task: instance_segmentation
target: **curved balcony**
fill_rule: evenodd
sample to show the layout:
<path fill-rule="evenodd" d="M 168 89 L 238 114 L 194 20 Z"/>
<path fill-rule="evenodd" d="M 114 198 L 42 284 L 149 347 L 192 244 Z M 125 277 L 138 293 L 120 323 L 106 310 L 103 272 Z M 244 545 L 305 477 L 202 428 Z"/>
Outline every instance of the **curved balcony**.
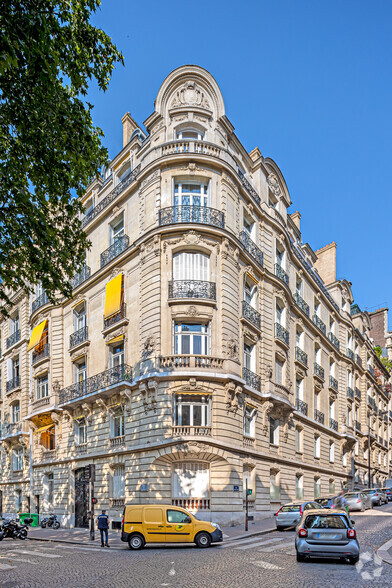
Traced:
<path fill-rule="evenodd" d="M 35 299 L 32 303 L 32 312 L 33 314 L 36 310 L 44 305 L 49 302 L 49 300 L 46 293 L 44 292 L 42 295 Z"/>
<path fill-rule="evenodd" d="M 168 295 L 169 299 L 187 298 L 198 299 L 216 300 L 216 284 L 212 282 L 196 280 L 176 280 L 172 281 L 169 281 Z"/>
<path fill-rule="evenodd" d="M 261 377 L 244 367 L 243 370 L 243 378 L 248 386 L 252 387 L 260 392 L 261 390 Z"/>
<path fill-rule="evenodd" d="M 246 231 L 241 231 L 239 235 L 239 239 L 241 242 L 244 248 L 251 256 L 260 267 L 263 267 L 263 254 L 254 242 Z"/>
<path fill-rule="evenodd" d="M 259 196 L 258 194 L 251 184 L 247 179 L 244 174 L 239 168 L 237 172 L 243 186 L 247 192 L 259 206 L 261 205 L 261 201 Z"/>
<path fill-rule="evenodd" d="M 331 430 L 338 431 L 338 423 L 335 419 L 331 418 L 329 420 L 329 424 Z"/>
<path fill-rule="evenodd" d="M 20 387 L 20 380 L 21 382 L 20 376 L 16 376 L 10 380 L 6 382 L 6 393 L 11 392 L 11 391 Z"/>
<path fill-rule="evenodd" d="M 316 361 L 314 364 L 314 376 L 318 377 L 319 379 L 324 380 L 324 368 L 321 367 Z"/>
<path fill-rule="evenodd" d="M 294 297 L 297 305 L 309 318 L 310 314 L 310 310 L 309 306 L 300 295 L 298 292 L 295 292 L 295 296 Z"/>
<path fill-rule="evenodd" d="M 315 409 L 314 412 L 314 419 L 321 424 L 324 424 L 324 413 L 323 413 L 317 409 Z"/>
<path fill-rule="evenodd" d="M 225 226 L 224 213 L 213 208 L 203 206 L 189 205 L 185 205 L 181 206 L 177 206 L 167 207 L 159 210 L 159 226 L 164 226 L 172 224 L 192 223 L 196 223 L 214 226 L 223 229 Z"/>
<path fill-rule="evenodd" d="M 89 266 L 85 265 L 81 271 L 75 275 L 72 281 L 72 285 L 73 289 L 77 288 L 78 286 L 88 279 L 91 275 L 91 269 Z"/>
<path fill-rule="evenodd" d="M 337 350 L 339 351 L 340 346 L 339 341 L 335 335 L 331 332 L 329 332 L 328 335 L 328 337 Z"/>
<path fill-rule="evenodd" d="M 354 353 L 351 349 L 347 348 L 346 350 L 346 354 L 348 358 L 354 361 Z"/>
<path fill-rule="evenodd" d="M 242 300 L 242 317 L 249 321 L 252 324 L 258 329 L 261 330 L 261 317 L 260 313 L 253 308 L 249 303 L 244 300 L 243 302 Z"/>
<path fill-rule="evenodd" d="M 275 338 L 278 339 L 284 343 L 288 346 L 289 344 L 289 332 L 279 323 L 275 323 Z"/>
<path fill-rule="evenodd" d="M 128 248 L 129 244 L 129 237 L 126 235 L 124 235 L 118 239 L 107 249 L 100 255 L 100 266 L 101 268 L 105 266 L 122 253 Z"/>
<path fill-rule="evenodd" d="M 59 404 L 64 405 L 72 402 L 92 395 L 108 388 L 112 389 L 113 386 L 127 382 L 130 383 L 132 380 L 132 369 L 125 364 L 114 367 L 88 378 L 84 381 L 78 382 L 64 389 L 60 390 L 59 397 Z"/>
<path fill-rule="evenodd" d="M 326 326 L 324 322 L 317 316 L 319 315 L 314 314 L 313 317 L 313 321 L 316 326 L 326 335 Z"/>
<path fill-rule="evenodd" d="M 89 327 L 85 326 L 70 335 L 70 348 L 72 348 L 84 342 L 88 339 L 88 328 Z"/>
<path fill-rule="evenodd" d="M 211 426 L 176 426 L 178 425 L 172 427 L 172 437 L 195 436 L 211 436 Z"/>
<path fill-rule="evenodd" d="M 302 400 L 298 399 L 296 401 L 296 408 L 298 411 L 306 416 L 308 415 L 308 404 Z"/>
<path fill-rule="evenodd" d="M 300 362 L 305 366 L 307 367 L 308 365 L 308 356 L 300 347 L 296 346 L 295 351 L 295 356 L 296 360 Z"/>
<path fill-rule="evenodd" d="M 17 330 L 6 339 L 6 348 L 8 349 L 14 345 L 19 341 L 20 341 L 21 335 L 21 331 L 19 330 Z"/>
<path fill-rule="evenodd" d="M 275 273 L 276 276 L 284 282 L 285 282 L 288 287 L 289 284 L 289 277 L 285 270 L 282 268 L 280 264 L 276 263 L 274 267 Z"/>
<path fill-rule="evenodd" d="M 34 365 L 43 359 L 47 357 L 49 357 L 50 349 L 49 344 L 45 344 L 40 346 L 38 351 L 33 350 L 32 357 L 32 365 Z"/>

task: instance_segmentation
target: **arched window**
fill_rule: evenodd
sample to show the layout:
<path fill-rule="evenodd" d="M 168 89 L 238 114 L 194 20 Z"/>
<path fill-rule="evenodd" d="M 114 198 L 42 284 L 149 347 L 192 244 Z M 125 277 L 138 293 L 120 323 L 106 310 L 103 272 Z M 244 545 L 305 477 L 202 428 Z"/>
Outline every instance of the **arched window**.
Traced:
<path fill-rule="evenodd" d="M 176 139 L 179 140 L 203 140 L 204 138 L 204 132 L 198 129 L 189 127 L 177 131 L 176 134 Z"/>

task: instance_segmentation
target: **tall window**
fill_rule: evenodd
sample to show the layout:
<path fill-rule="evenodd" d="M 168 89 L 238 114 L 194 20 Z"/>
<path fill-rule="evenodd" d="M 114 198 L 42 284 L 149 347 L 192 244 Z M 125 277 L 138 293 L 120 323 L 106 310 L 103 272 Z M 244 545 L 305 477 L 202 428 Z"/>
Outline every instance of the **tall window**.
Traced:
<path fill-rule="evenodd" d="M 256 413 L 256 409 L 250 405 L 246 404 L 244 409 L 243 430 L 243 434 L 250 437 L 255 437 L 255 425 Z"/>
<path fill-rule="evenodd" d="M 12 467 L 13 471 L 21 471 L 23 468 L 23 449 L 22 447 L 18 447 L 13 450 L 12 457 Z"/>
<path fill-rule="evenodd" d="M 335 334 L 335 321 L 332 319 L 330 319 L 330 332 L 333 334 Z"/>
<path fill-rule="evenodd" d="M 78 445 L 83 445 L 87 443 L 87 422 L 85 417 L 81 417 L 75 420 L 75 444 Z"/>
<path fill-rule="evenodd" d="M 303 430 L 300 426 L 296 426 L 295 432 L 296 448 L 296 452 L 301 453 L 303 452 Z"/>
<path fill-rule="evenodd" d="M 331 419 L 335 419 L 335 402 L 334 400 L 330 400 L 329 405 L 329 418 Z"/>
<path fill-rule="evenodd" d="M 248 215 L 244 212 L 243 223 L 243 227 L 244 229 L 248 234 L 251 238 L 251 239 L 255 241 L 255 223 L 253 218 Z"/>
<path fill-rule="evenodd" d="M 299 400 L 303 400 L 303 379 L 297 377 L 296 380 L 296 399 Z"/>
<path fill-rule="evenodd" d="M 329 444 L 329 460 L 332 464 L 334 462 L 335 456 L 335 445 L 333 441 L 330 441 Z"/>
<path fill-rule="evenodd" d="M 315 435 L 314 438 L 314 457 L 316 458 L 320 458 L 320 437 L 319 435 Z"/>
<path fill-rule="evenodd" d="M 20 376 L 20 367 L 19 356 L 11 360 L 11 379 L 14 380 L 18 379 Z"/>
<path fill-rule="evenodd" d="M 14 424 L 19 422 L 20 418 L 20 402 L 17 400 L 11 404 L 11 423 Z"/>
<path fill-rule="evenodd" d="M 121 217 L 115 220 L 110 226 L 110 238 L 111 244 L 115 243 L 123 237 L 125 232 L 124 229 L 124 220 L 122 215 Z"/>
<path fill-rule="evenodd" d="M 210 400 L 208 396 L 196 395 L 180 395 L 180 394 L 175 397 L 175 426 L 210 426 Z"/>
<path fill-rule="evenodd" d="M 209 355 L 209 328 L 208 324 L 200 324 L 174 323 L 174 354 L 180 354 Z"/>
<path fill-rule="evenodd" d="M 251 345 L 247 343 L 244 340 L 244 368 L 245 368 L 250 371 L 255 372 L 255 345 Z"/>
<path fill-rule="evenodd" d="M 314 302 L 314 312 L 315 316 L 319 317 L 320 319 L 320 304 L 316 297 L 315 299 Z"/>
<path fill-rule="evenodd" d="M 41 444 L 47 451 L 51 451 L 55 449 L 55 426 L 53 426 L 42 433 L 41 434 Z"/>
<path fill-rule="evenodd" d="M 320 408 L 319 395 L 319 391 L 315 390 L 314 393 L 314 408 L 315 410 L 319 410 Z"/>
<path fill-rule="evenodd" d="M 250 278 L 245 277 L 244 286 L 244 299 L 248 304 L 254 308 L 256 308 L 257 286 Z"/>
<path fill-rule="evenodd" d="M 335 483 L 333 479 L 332 479 L 330 480 L 329 481 L 329 493 L 331 494 L 335 494 Z"/>
<path fill-rule="evenodd" d="M 276 322 L 282 326 L 285 326 L 285 310 L 283 306 L 278 302 L 276 302 L 276 311 L 275 309 Z"/>
<path fill-rule="evenodd" d="M 331 360 L 330 363 L 330 370 L 329 372 L 330 376 L 335 377 L 335 362 Z"/>
<path fill-rule="evenodd" d="M 17 513 L 21 511 L 22 509 L 22 492 L 20 489 L 16 489 L 15 492 L 15 509 Z"/>
<path fill-rule="evenodd" d="M 250 500 L 255 500 L 256 494 L 256 469 L 249 466 L 243 466 L 243 497 L 245 500 L 246 494 L 246 487 L 252 492 L 248 496 Z"/>
<path fill-rule="evenodd" d="M 280 266 L 283 269 L 285 269 L 285 253 L 284 249 L 277 246 L 276 249 L 275 256 L 276 264 Z"/>
<path fill-rule="evenodd" d="M 112 438 L 124 436 L 125 432 L 125 420 L 123 408 L 119 407 L 111 416 L 110 421 L 110 435 Z"/>
<path fill-rule="evenodd" d="M 296 499 L 303 499 L 304 492 L 303 487 L 303 475 L 299 474 L 297 474 L 296 477 Z"/>
<path fill-rule="evenodd" d="M 296 331 L 296 346 L 301 349 L 303 349 L 303 331 L 297 328 Z"/>
<path fill-rule="evenodd" d="M 275 361 L 275 382 L 278 384 L 283 385 L 284 362 L 280 361 L 276 356 Z"/>
<path fill-rule="evenodd" d="M 314 353 L 315 363 L 318 363 L 316 364 L 321 365 L 321 348 L 316 344 L 314 349 Z"/>
<path fill-rule="evenodd" d="M 195 462 L 189 462 L 185 463 L 181 463 L 173 467 L 173 497 L 180 498 L 209 498 L 209 483 L 210 474 L 209 467 L 207 464 Z"/>
<path fill-rule="evenodd" d="M 84 302 L 83 302 L 76 307 L 74 311 L 74 328 L 75 332 L 78 331 L 86 326 L 86 306 Z"/>
<path fill-rule="evenodd" d="M 279 445 L 279 419 L 275 419 L 271 418 L 269 420 L 270 429 L 269 427 L 270 434 L 269 432 L 269 438 L 270 444 L 277 445 L 275 446 Z"/>
<path fill-rule="evenodd" d="M 173 255 L 173 280 L 186 280 L 209 281 L 210 279 L 209 264 L 209 256 L 203 253 L 187 252 L 181 252 Z"/>
<path fill-rule="evenodd" d="M 10 322 L 10 335 L 14 334 L 15 333 L 20 330 L 20 323 L 19 312 L 17 312 L 11 317 Z"/>
<path fill-rule="evenodd" d="M 208 206 L 208 186 L 206 183 L 188 182 L 185 183 L 179 182 L 174 184 L 174 206 L 190 206 L 203 207 Z"/>
<path fill-rule="evenodd" d="M 350 407 L 347 407 L 347 426 L 350 427 L 352 426 L 352 411 Z"/>
<path fill-rule="evenodd" d="M 117 499 L 124 498 L 125 494 L 125 465 L 119 465 L 114 468 L 113 473 L 113 485 L 112 498 Z"/>
<path fill-rule="evenodd" d="M 44 398 L 49 396 L 48 377 L 48 373 L 36 379 L 36 396 L 37 400 L 40 399 Z"/>
<path fill-rule="evenodd" d="M 113 368 L 124 365 L 124 343 L 121 343 L 117 345 L 110 346 L 110 367 Z"/>
<path fill-rule="evenodd" d="M 303 281 L 298 275 L 296 278 L 296 292 L 299 296 L 303 297 Z"/>
<path fill-rule="evenodd" d="M 319 477 L 315 477 L 314 480 L 314 497 L 315 499 L 320 498 L 321 494 L 321 480 Z"/>
<path fill-rule="evenodd" d="M 84 357 L 79 360 L 75 362 L 74 366 L 75 374 L 75 382 L 79 384 L 81 388 L 84 385 L 87 378 L 87 372 L 86 357 Z"/>
<path fill-rule="evenodd" d="M 273 500 L 280 500 L 280 477 L 279 473 L 275 470 L 270 470 L 270 499 Z"/>
<path fill-rule="evenodd" d="M 343 448 L 342 460 L 342 464 L 345 468 L 347 465 L 347 452 L 346 448 Z"/>

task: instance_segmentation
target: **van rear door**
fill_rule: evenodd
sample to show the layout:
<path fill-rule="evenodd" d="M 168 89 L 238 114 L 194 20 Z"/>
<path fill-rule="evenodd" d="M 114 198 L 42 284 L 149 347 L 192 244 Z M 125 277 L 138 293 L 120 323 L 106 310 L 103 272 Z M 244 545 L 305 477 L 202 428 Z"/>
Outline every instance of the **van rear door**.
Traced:
<path fill-rule="evenodd" d="M 148 506 L 144 508 L 143 520 L 145 535 L 146 542 L 166 542 L 165 520 L 164 516 L 165 512 L 163 507 L 158 507 Z"/>

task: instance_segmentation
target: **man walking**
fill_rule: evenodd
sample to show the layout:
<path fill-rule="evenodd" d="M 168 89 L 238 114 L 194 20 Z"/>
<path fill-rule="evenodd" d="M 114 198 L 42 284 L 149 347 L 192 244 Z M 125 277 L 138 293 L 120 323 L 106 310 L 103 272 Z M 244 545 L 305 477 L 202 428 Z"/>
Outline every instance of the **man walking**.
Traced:
<path fill-rule="evenodd" d="M 100 530 L 101 542 L 101 547 L 105 547 L 103 546 L 109 547 L 108 540 L 109 518 L 105 510 L 102 510 L 102 514 L 97 517 L 98 525 L 98 529 Z M 104 534 L 105 536 L 105 542 L 104 539 Z"/>

